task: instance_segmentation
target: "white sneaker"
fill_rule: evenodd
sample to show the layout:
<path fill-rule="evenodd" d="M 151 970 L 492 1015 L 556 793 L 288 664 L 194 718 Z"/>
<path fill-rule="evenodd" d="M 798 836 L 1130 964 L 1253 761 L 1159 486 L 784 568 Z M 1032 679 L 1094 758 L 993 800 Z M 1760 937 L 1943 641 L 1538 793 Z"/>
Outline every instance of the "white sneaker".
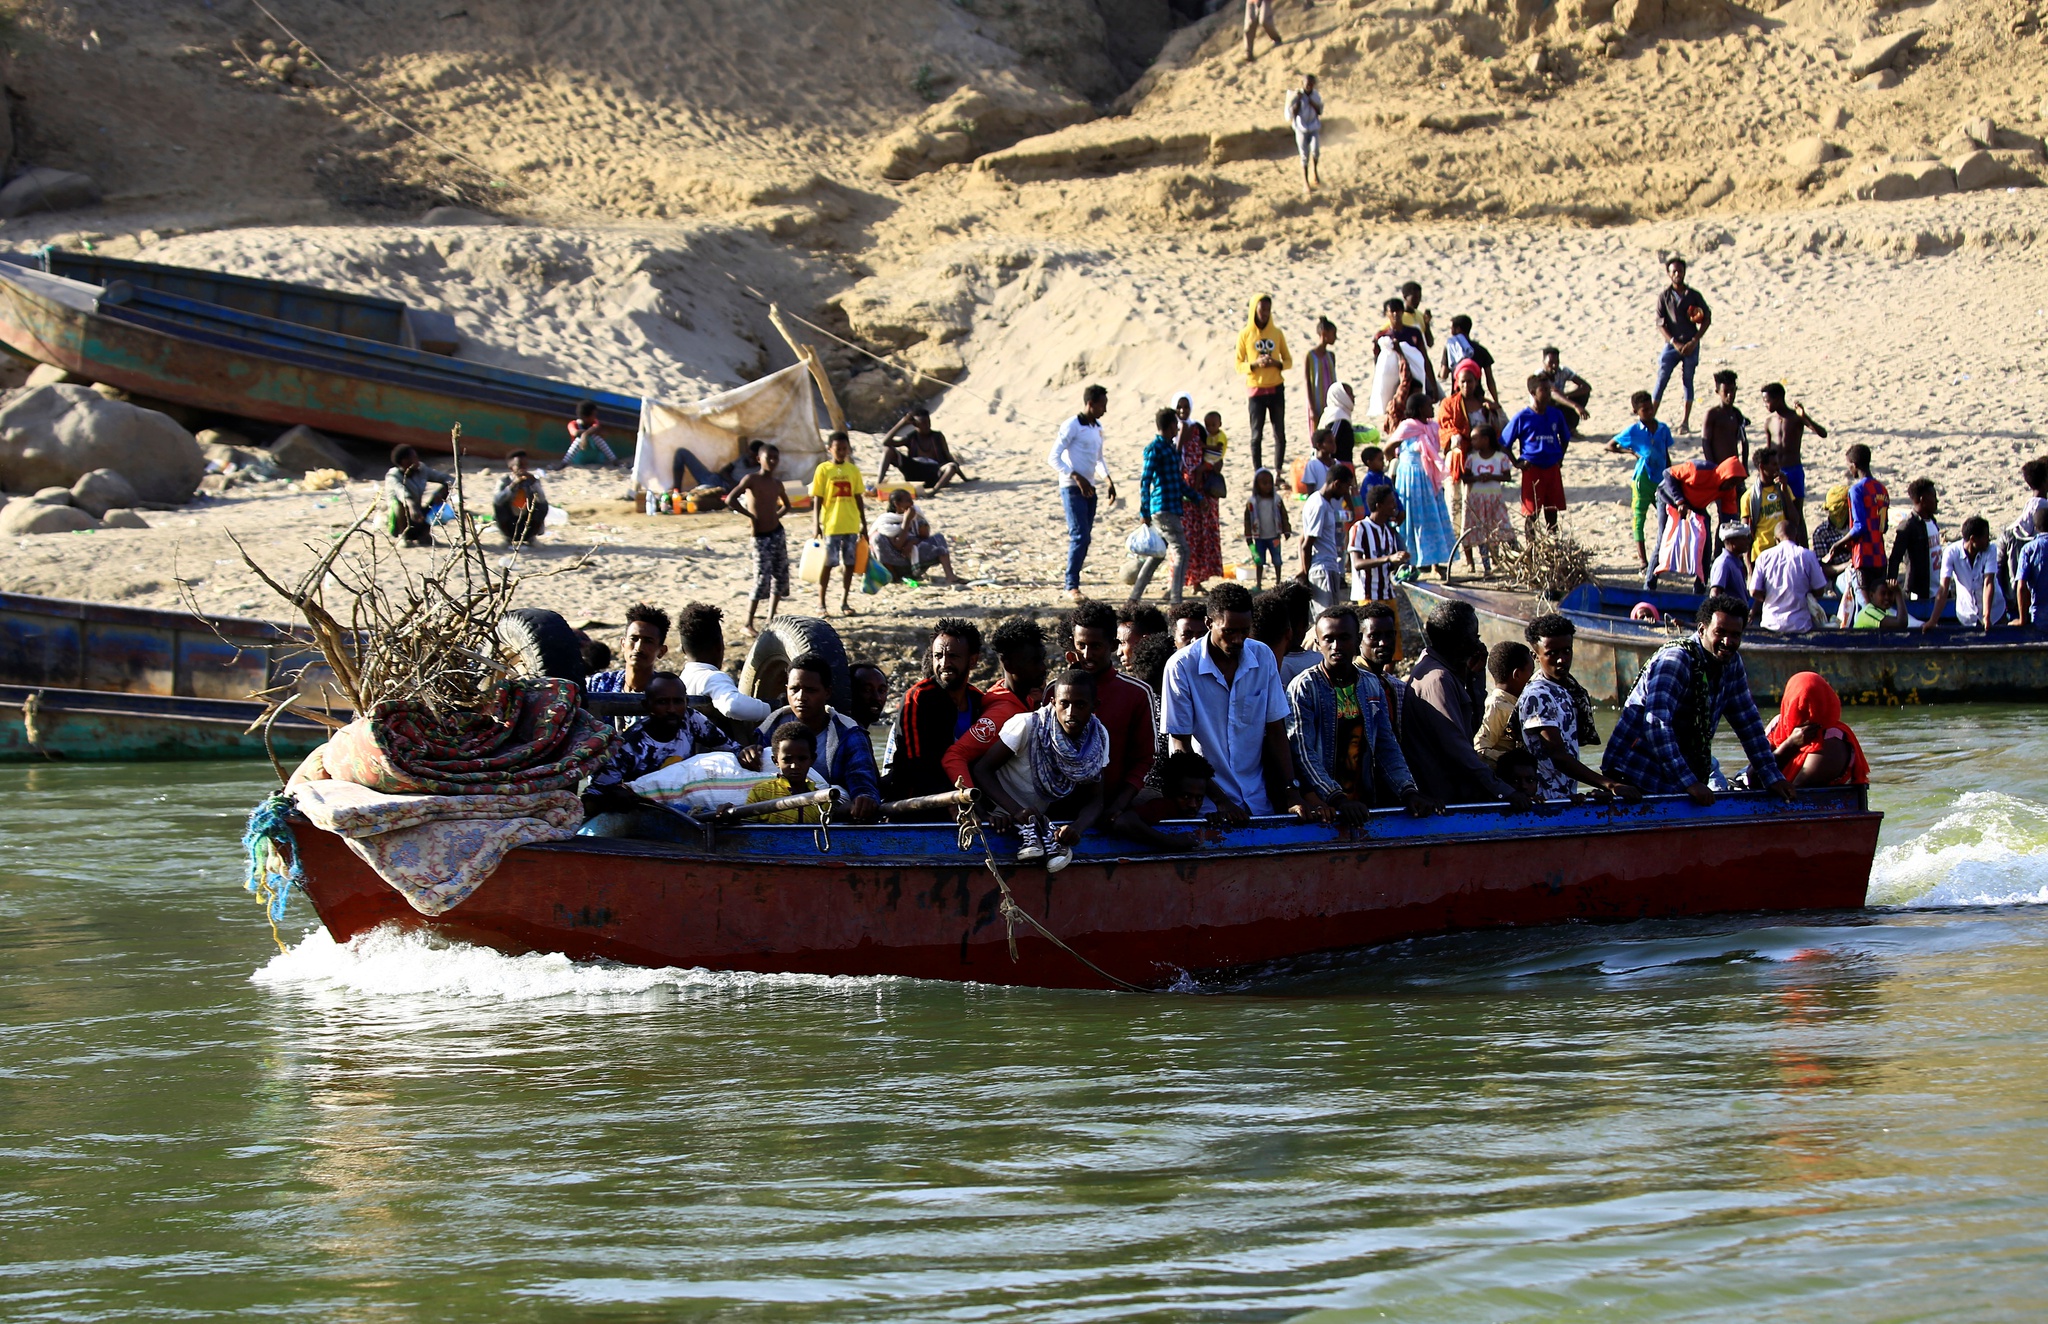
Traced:
<path fill-rule="evenodd" d="M 1016 856 L 1019 862 L 1036 861 L 1045 858 L 1048 849 L 1037 826 L 1031 823 L 1019 823 L 1017 829 L 1020 841 Z"/>
<path fill-rule="evenodd" d="M 1074 853 L 1071 848 L 1063 845 L 1056 845 L 1046 856 L 1046 869 L 1049 874 L 1061 872 L 1072 862 Z"/>

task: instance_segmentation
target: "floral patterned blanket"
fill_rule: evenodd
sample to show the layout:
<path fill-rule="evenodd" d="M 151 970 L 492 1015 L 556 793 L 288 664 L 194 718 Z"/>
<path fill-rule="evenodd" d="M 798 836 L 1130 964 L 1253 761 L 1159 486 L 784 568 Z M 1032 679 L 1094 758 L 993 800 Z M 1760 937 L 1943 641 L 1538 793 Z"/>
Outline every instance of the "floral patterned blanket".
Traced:
<path fill-rule="evenodd" d="M 328 777 L 392 795 L 501 796 L 577 790 L 584 779 L 605 767 L 614 737 L 611 726 L 580 708 L 577 687 L 567 681 L 539 678 L 500 683 L 480 709 L 442 717 L 411 701 L 386 701 L 330 737 L 321 755 Z"/>
<path fill-rule="evenodd" d="M 580 800 L 572 789 L 497 795 L 391 795 L 345 780 L 319 779 L 314 766 L 303 767 L 288 791 L 300 812 L 316 826 L 341 836 L 349 848 L 422 914 L 439 915 L 464 901 L 492 874 L 507 853 L 519 845 L 571 837 L 584 818 Z"/>

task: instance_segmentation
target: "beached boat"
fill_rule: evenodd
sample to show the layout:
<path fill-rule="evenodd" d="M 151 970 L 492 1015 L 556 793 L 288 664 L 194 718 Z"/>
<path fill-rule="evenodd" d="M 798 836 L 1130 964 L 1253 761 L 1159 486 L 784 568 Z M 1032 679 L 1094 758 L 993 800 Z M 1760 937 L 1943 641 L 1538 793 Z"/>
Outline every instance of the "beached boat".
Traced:
<path fill-rule="evenodd" d="M 2033 630 L 1998 629 L 1988 632 L 1944 624 L 1932 630 L 1864 631 L 1829 629 L 1790 635 L 1755 629 L 1746 634 L 1741 655 L 1758 701 L 1775 703 L 1791 675 L 1808 670 L 1826 677 L 1845 703 L 1872 704 L 2026 700 L 2048 697 L 2048 638 Z M 1576 626 L 1573 674 L 1598 702 L 1622 703 L 1651 655 L 1689 629 L 1702 599 L 1696 595 L 1591 585 L 1575 588 L 1552 608 L 1528 594 L 1415 580 L 1403 584 L 1410 605 L 1420 618 L 1450 599 L 1469 602 L 1478 613 L 1483 639 L 1522 641 L 1527 623 L 1539 612 L 1556 609 Z M 1647 600 L 1669 624 L 1630 620 L 1630 610 Z"/>
<path fill-rule="evenodd" d="M 316 686 L 324 668 L 304 631 L 261 620 L 225 617 L 0 592 L 0 760 L 263 757 L 263 736 L 246 730 L 265 710 L 250 694 L 298 677 Z M 303 755 L 324 740 L 325 728 L 303 718 L 285 717 L 273 727 L 272 747 L 279 757 Z"/>
<path fill-rule="evenodd" d="M 581 399 L 593 399 L 614 438 L 634 435 L 641 415 L 639 399 L 452 358 L 421 347 L 453 348 L 453 330 L 392 301 L 210 272 L 54 254 L 0 261 L 0 337 L 23 355 L 141 395 L 236 417 L 314 428 L 378 442 L 447 451 L 451 425 L 461 423 L 467 448 L 490 457 L 523 447 L 541 457 L 563 453 L 568 441 L 565 425 Z"/>
<path fill-rule="evenodd" d="M 962 848 L 952 825 L 831 827 L 823 850 L 814 827 L 747 826 L 721 833 L 713 844 L 582 838 L 514 849 L 475 893 L 439 917 L 417 913 L 338 838 L 297 818 L 294 829 L 309 899 L 337 942 L 390 922 L 512 951 L 539 951 L 646 966 L 833 975 L 885 975 L 1046 987 L 1108 988 L 1114 979 L 1153 989 L 1218 986 L 1314 958 L 1407 937 L 1469 929 L 1741 912 L 1845 909 L 1862 906 L 1881 822 L 1858 787 L 1805 792 L 1789 805 L 1759 794 L 1728 795 L 1704 809 L 1681 797 L 1659 797 L 1631 807 L 1559 806 L 1519 815 L 1502 806 L 1465 807 L 1429 820 L 1380 811 L 1356 834 L 1281 818 L 1260 819 L 1189 855 L 1161 852 L 1096 832 L 1084 837 L 1072 866 L 1054 876 L 998 855 L 1018 904 L 1072 951 L 1018 922 L 1013 961 L 997 883 L 980 848 Z"/>

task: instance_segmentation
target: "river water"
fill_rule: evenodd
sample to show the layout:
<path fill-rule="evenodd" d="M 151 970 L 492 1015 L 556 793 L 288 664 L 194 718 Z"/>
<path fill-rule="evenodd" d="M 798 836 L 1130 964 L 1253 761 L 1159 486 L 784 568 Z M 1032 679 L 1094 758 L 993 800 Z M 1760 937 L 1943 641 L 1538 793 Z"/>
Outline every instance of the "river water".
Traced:
<path fill-rule="evenodd" d="M 2038 1318 L 2048 1280 L 2048 767 L 2036 710 L 1973 708 L 1857 713 L 1887 820 L 1870 912 L 1815 918 L 1569 928 L 1403 943 L 1349 969 L 1228 996 L 1136 996 L 590 967 L 377 935 L 338 949 L 295 901 L 282 956 L 238 878 L 236 837 L 267 773 L 255 764 L 0 768 L 0 1319 L 153 1320 L 223 1313 L 305 1320 L 1817 1320 Z"/>

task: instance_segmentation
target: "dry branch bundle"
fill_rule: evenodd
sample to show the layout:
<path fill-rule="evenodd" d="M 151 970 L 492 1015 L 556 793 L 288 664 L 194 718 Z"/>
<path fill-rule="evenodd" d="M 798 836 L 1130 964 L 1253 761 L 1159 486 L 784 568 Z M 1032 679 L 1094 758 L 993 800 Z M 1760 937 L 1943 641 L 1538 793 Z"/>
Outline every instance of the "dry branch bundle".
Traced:
<path fill-rule="evenodd" d="M 1566 528 L 1553 529 L 1538 520 L 1522 540 L 1514 544 L 1493 549 L 1493 564 L 1497 574 L 1512 586 L 1553 597 L 1559 597 L 1580 585 L 1595 582 L 1590 556 Z"/>

